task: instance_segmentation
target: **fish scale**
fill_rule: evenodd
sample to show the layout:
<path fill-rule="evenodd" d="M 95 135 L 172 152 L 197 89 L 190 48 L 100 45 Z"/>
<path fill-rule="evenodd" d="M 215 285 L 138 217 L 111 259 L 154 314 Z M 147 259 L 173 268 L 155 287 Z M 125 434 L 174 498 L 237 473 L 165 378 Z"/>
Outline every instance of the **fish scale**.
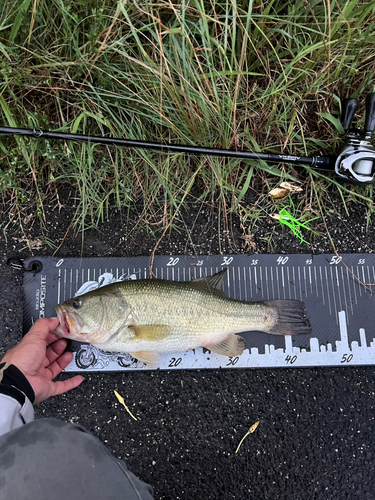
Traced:
<path fill-rule="evenodd" d="M 234 334 L 250 330 L 278 334 L 310 333 L 309 323 L 306 317 L 303 302 L 290 300 L 277 300 L 264 302 L 250 303 L 227 298 L 222 290 L 223 282 L 227 269 L 215 275 L 194 281 L 185 283 L 152 279 L 127 281 L 111 284 L 69 300 L 55 307 L 61 323 L 55 332 L 64 337 L 80 341 L 86 341 L 103 350 L 130 353 L 139 360 L 151 366 L 157 366 L 160 354 L 186 351 L 204 346 L 219 354 L 233 356 L 242 354 L 244 347 L 244 339 Z"/>

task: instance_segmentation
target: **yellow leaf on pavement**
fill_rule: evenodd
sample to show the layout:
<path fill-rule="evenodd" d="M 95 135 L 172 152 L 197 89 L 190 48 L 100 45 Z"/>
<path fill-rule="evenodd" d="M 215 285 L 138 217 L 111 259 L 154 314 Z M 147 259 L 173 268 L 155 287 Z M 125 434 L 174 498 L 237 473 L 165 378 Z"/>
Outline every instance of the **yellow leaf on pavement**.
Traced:
<path fill-rule="evenodd" d="M 132 418 L 137 421 L 138 420 L 131 412 L 125 403 L 124 399 L 115 389 L 114 392 L 118 400 L 125 408 Z"/>

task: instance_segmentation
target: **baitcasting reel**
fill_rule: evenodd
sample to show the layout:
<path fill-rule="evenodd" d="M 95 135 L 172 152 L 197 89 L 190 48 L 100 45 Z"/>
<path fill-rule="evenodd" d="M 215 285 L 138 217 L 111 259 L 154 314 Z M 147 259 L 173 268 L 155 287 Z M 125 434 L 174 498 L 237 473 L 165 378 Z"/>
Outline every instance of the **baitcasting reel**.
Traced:
<path fill-rule="evenodd" d="M 358 107 L 358 101 L 355 99 L 347 99 L 343 101 L 342 108 L 342 116 L 341 120 L 346 136 L 346 140 L 339 152 L 335 165 L 335 170 L 338 176 L 350 182 L 359 183 L 370 183 L 374 181 L 375 173 L 375 149 L 370 142 L 371 137 L 375 129 L 375 93 L 366 95 L 366 109 L 364 129 L 354 128 L 350 128 L 353 117 Z"/>
<path fill-rule="evenodd" d="M 121 139 L 55 132 L 4 127 L 0 127 L 0 134 L 28 136 L 36 138 L 68 140 L 88 142 L 126 147 L 155 149 L 165 153 L 170 151 L 188 153 L 196 155 L 218 156 L 241 159 L 263 160 L 269 163 L 288 163 L 308 166 L 316 170 L 324 170 L 335 171 L 340 178 L 351 183 L 373 183 L 375 176 L 375 149 L 370 142 L 371 137 L 375 129 L 375 93 L 367 94 L 366 103 L 365 129 L 349 128 L 359 102 L 355 99 L 347 99 L 343 101 L 342 110 L 342 124 L 346 135 L 346 139 L 337 156 L 300 157 L 291 155 L 270 154 L 247 151 L 226 150 L 217 148 L 209 148 L 186 145 L 154 143 L 146 141 Z"/>

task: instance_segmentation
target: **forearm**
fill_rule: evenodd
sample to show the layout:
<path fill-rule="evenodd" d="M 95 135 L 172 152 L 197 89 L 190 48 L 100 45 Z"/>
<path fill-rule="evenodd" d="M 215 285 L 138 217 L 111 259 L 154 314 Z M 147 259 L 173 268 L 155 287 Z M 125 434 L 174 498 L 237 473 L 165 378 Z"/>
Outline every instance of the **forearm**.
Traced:
<path fill-rule="evenodd" d="M 4 434 L 26 423 L 31 422 L 34 418 L 34 412 L 32 404 L 35 397 L 33 389 L 21 371 L 13 365 L 9 365 L 9 363 L 0 363 L 0 435 Z"/>

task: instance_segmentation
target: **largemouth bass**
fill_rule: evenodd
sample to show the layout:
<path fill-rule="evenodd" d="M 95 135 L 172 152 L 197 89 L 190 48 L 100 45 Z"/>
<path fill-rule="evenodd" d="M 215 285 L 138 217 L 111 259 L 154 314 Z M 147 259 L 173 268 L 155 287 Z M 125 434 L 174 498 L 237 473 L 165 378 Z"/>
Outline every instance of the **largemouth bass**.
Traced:
<path fill-rule="evenodd" d="M 278 335 L 290 335 L 309 334 L 311 330 L 304 303 L 297 300 L 272 300 L 260 302 L 246 302 L 227 298 L 222 289 L 223 281 L 226 270 L 212 276 L 188 282 L 180 282 L 151 279 L 125 281 L 111 284 L 71 299 L 55 307 L 60 321 L 56 333 L 69 339 L 90 343 L 102 350 L 129 353 L 139 360 L 153 367 L 157 366 L 160 360 L 159 353 L 176 353 L 200 347 L 204 347 L 215 353 L 227 356 L 237 356 L 243 353 L 245 343 L 244 338 L 235 334 L 247 331 L 260 331 Z"/>

